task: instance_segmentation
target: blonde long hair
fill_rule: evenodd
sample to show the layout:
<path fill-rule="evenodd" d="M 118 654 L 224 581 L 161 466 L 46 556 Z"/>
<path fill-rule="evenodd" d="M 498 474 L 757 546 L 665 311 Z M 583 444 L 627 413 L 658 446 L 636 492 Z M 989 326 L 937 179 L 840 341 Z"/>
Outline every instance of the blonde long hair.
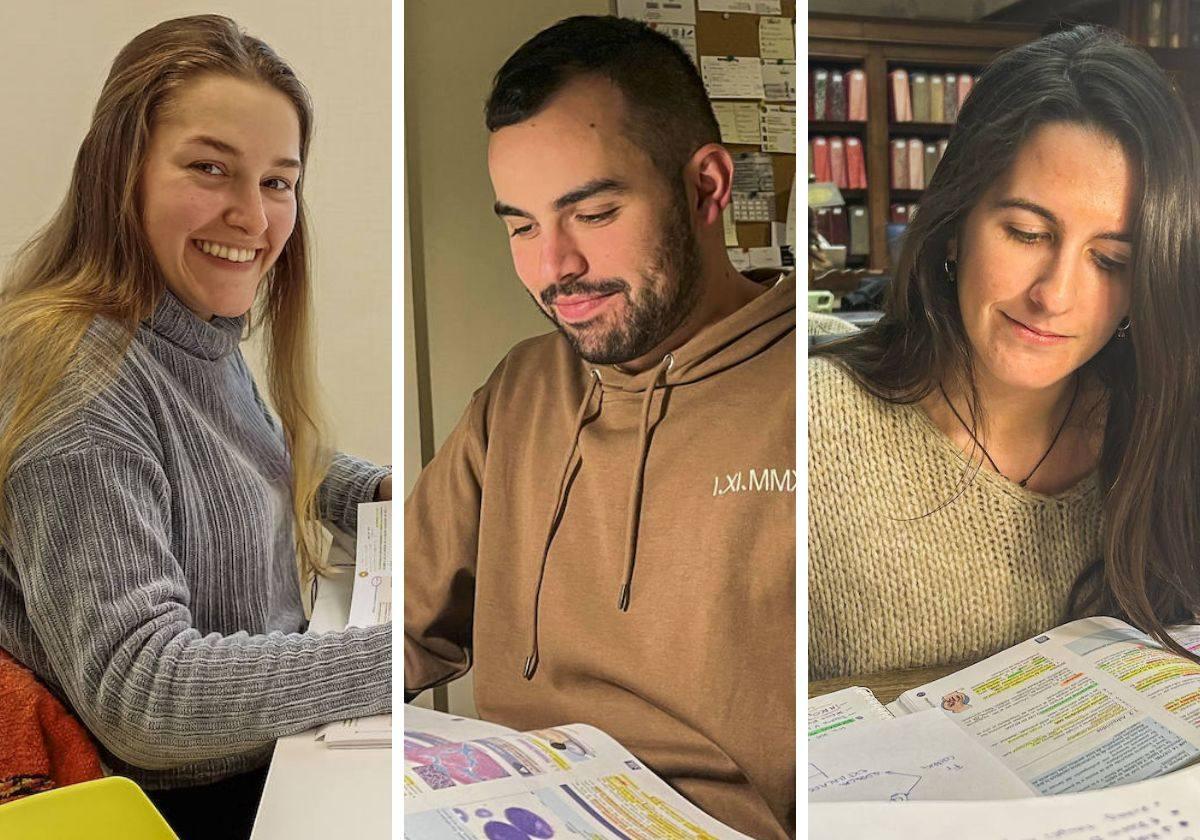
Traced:
<path fill-rule="evenodd" d="M 3 503 L 5 482 L 21 446 L 31 435 L 84 404 L 114 374 L 140 323 L 152 313 L 166 287 L 145 236 L 137 189 L 153 127 L 181 88 L 201 75 L 214 74 L 269 85 L 289 98 L 300 119 L 300 160 L 306 161 L 312 134 L 312 106 L 307 92 L 288 65 L 265 43 L 240 31 L 234 20 L 214 14 L 168 20 L 136 36 L 116 57 L 98 100 L 89 130 L 79 150 L 67 196 L 53 218 L 17 252 L 0 294 L 0 416 L 5 420 L 0 441 L 0 541 L 9 532 L 11 510 Z M 291 491 L 298 570 L 302 579 L 326 572 L 316 508 L 317 490 L 331 463 L 314 380 L 307 225 L 300 180 L 296 187 L 297 214 L 294 230 L 264 282 L 250 326 L 266 325 L 269 391 L 280 420 L 291 465 Z M 93 345 L 81 341 L 96 317 L 105 317 L 119 328 L 116 343 Z"/>

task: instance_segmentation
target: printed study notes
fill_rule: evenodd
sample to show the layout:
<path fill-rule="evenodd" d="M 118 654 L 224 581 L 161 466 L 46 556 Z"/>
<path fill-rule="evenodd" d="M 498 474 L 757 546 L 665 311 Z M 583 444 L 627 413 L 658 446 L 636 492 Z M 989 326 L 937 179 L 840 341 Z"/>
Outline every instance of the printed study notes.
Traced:
<path fill-rule="evenodd" d="M 1112 789 L 1047 798 L 1006 801 L 878 803 L 810 803 L 808 837 L 812 840 L 843 840 L 862 837 L 876 840 L 1062 840 L 1195 840 L 1200 836 L 1200 768 L 1190 768 L 1165 777 Z"/>
<path fill-rule="evenodd" d="M 406 705 L 404 724 L 404 832 L 412 840 L 496 840 L 500 838 L 586 837 L 591 838 L 667 837 L 700 840 L 750 840 L 695 808 L 604 732 L 582 724 L 521 733 L 493 724 Z"/>
<path fill-rule="evenodd" d="M 391 501 L 359 504 L 357 514 L 357 531 L 355 553 L 354 579 L 347 627 L 367 627 L 391 621 L 392 578 L 391 571 Z M 316 738 L 330 748 L 391 747 L 391 715 L 378 715 L 326 724 L 317 730 Z"/>
<path fill-rule="evenodd" d="M 998 799 L 1082 793 L 1140 782 L 1184 768 L 1200 760 L 1200 666 L 1165 649 L 1143 633 L 1114 618 L 1081 619 L 1046 632 L 965 669 L 905 693 L 885 709 L 864 689 L 849 689 L 809 700 L 809 802 Z M 1171 636 L 1188 650 L 1200 650 L 1200 625 L 1171 627 Z M 822 815 L 835 815 L 835 810 L 814 809 L 812 826 L 829 829 Z M 1192 790 L 1200 792 L 1200 776 L 1191 773 Z"/>

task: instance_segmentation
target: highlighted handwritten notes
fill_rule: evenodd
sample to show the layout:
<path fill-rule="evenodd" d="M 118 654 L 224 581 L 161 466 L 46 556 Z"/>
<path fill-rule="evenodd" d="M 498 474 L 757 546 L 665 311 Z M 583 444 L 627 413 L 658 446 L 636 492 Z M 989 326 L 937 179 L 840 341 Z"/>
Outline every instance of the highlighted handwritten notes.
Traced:
<path fill-rule="evenodd" d="M 1029 796 L 1032 791 L 1023 781 L 956 725 L 952 717 L 939 709 L 930 709 L 888 721 L 866 724 L 830 739 L 809 741 L 808 793 L 810 802 L 852 801 L 895 801 L 945 799 L 1010 798 Z"/>
<path fill-rule="evenodd" d="M 892 716 L 867 689 L 860 687 L 852 687 L 809 699 L 807 711 L 809 742 L 826 738 L 868 723 L 891 720 Z"/>

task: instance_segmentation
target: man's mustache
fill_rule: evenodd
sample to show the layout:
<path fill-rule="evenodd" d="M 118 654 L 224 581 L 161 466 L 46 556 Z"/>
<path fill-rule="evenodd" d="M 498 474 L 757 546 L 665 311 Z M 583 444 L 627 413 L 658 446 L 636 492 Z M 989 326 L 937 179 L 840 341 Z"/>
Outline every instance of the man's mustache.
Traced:
<path fill-rule="evenodd" d="M 618 278 L 597 281 L 572 280 L 564 283 L 551 285 L 540 293 L 541 300 L 546 307 L 551 307 L 559 296 L 596 296 L 627 292 L 629 287 L 626 282 Z"/>

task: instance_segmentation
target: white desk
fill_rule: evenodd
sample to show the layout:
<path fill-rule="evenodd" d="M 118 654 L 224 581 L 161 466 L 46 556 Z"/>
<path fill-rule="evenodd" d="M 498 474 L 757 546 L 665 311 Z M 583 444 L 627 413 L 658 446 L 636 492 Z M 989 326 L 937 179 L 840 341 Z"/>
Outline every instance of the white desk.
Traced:
<path fill-rule="evenodd" d="M 350 838 L 357 840 L 386 840 L 391 837 L 391 749 L 330 749 L 314 739 L 314 731 L 308 731 L 281 739 L 277 742 L 251 836 L 252 840 L 292 840 Z M 344 627 L 347 621 L 353 577 L 352 569 L 322 581 L 309 628 L 317 632 Z M 341 548 L 335 543 L 332 552 Z"/>

